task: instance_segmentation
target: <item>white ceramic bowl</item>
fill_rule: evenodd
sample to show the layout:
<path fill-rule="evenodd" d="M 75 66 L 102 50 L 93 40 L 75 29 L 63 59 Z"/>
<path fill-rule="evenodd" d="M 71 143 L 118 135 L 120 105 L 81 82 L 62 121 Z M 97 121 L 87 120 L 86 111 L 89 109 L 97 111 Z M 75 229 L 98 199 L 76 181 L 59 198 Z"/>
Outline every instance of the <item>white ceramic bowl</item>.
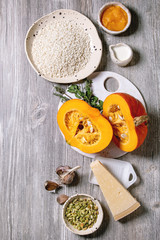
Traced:
<path fill-rule="evenodd" d="M 76 82 L 85 78 L 95 71 L 99 65 L 102 55 L 102 44 L 97 32 L 96 28 L 94 25 L 87 17 L 76 11 L 68 9 L 59 9 L 49 14 L 44 16 L 36 21 L 29 29 L 26 35 L 25 42 L 25 50 L 28 60 L 32 67 L 37 73 L 37 74 L 46 79 L 52 82 L 63 83 L 67 83 Z M 85 67 L 78 72 L 74 75 L 61 78 L 55 77 L 52 78 L 46 75 L 41 75 L 40 71 L 34 63 L 32 59 L 32 55 L 31 53 L 32 47 L 32 43 L 34 39 L 35 35 L 37 35 L 39 30 L 45 27 L 47 23 L 48 24 L 51 23 L 56 20 L 60 21 L 64 19 L 67 21 L 74 21 L 74 23 L 78 26 L 82 27 L 85 31 L 89 35 L 90 39 L 91 55 L 89 60 Z"/>
<path fill-rule="evenodd" d="M 102 222 L 103 218 L 103 211 L 101 206 L 98 200 L 97 200 L 91 196 L 87 194 L 77 194 L 72 196 L 65 202 L 65 203 L 63 207 L 63 210 L 62 215 L 63 221 L 65 225 L 68 230 L 75 234 L 82 235 L 86 235 L 91 234 L 97 230 L 100 226 Z M 73 200 L 77 198 L 85 198 L 90 199 L 95 203 L 98 208 L 99 213 L 97 219 L 97 220 L 93 226 L 92 228 L 88 228 L 87 230 L 78 230 L 76 229 L 70 224 L 65 216 L 66 209 L 69 203 L 73 201 Z"/>
<path fill-rule="evenodd" d="M 131 14 L 129 10 L 124 5 L 119 2 L 109 2 L 107 3 L 101 7 L 100 11 L 99 9 L 98 18 L 98 23 L 101 28 L 106 32 L 113 35 L 117 35 L 127 30 L 131 23 Z M 113 5 L 117 5 L 119 6 L 127 13 L 128 17 L 128 22 L 124 29 L 120 31 L 112 31 L 103 26 L 101 22 L 101 17 L 104 11 L 107 7 L 111 6 Z"/>

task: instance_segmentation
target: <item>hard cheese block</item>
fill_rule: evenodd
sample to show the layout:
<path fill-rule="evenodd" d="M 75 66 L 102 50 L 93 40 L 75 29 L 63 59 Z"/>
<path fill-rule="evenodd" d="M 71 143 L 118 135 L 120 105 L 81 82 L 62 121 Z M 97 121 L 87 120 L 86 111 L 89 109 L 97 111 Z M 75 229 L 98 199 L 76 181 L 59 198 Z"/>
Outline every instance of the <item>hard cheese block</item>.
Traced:
<path fill-rule="evenodd" d="M 120 184 L 116 178 L 112 176 L 112 175 L 103 165 L 100 161 L 96 160 L 97 161 L 92 162 L 90 166 L 94 174 L 101 189 L 110 209 L 112 213 L 114 218 L 116 221 L 128 215 L 132 212 L 136 210 L 140 205 L 139 202 L 137 202 L 135 198 L 133 198 L 131 194 Z"/>

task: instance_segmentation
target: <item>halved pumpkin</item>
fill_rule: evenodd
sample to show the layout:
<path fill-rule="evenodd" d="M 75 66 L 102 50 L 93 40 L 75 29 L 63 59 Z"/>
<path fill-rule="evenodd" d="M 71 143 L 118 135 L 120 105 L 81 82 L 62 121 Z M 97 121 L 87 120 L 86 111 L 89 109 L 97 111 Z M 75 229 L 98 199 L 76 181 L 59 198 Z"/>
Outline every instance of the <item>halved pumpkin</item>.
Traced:
<path fill-rule="evenodd" d="M 125 151 L 130 152 L 134 150 L 140 146 L 144 141 L 147 135 L 147 126 L 146 124 L 148 120 L 148 117 L 144 107 L 141 102 L 130 95 L 125 93 L 115 93 L 110 95 L 105 99 L 105 100 L 103 104 L 103 116 L 107 118 L 110 122 L 113 128 L 113 140 L 118 147 L 122 150 Z"/>
<path fill-rule="evenodd" d="M 101 115 L 99 110 L 88 105 L 85 101 L 76 99 L 72 99 L 64 103 L 59 110 L 57 116 L 57 120 L 59 127 L 63 134 L 68 144 L 77 148 L 86 153 L 95 153 L 100 151 L 106 148 L 109 144 L 112 139 L 113 131 L 111 126 L 107 119 L 106 119 Z"/>

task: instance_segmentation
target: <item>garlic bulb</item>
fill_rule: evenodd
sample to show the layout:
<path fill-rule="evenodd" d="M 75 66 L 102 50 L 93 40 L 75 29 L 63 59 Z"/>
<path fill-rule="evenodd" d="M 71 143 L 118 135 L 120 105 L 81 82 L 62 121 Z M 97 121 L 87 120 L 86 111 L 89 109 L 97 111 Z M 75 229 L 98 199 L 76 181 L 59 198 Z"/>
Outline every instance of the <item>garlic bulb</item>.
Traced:
<path fill-rule="evenodd" d="M 81 166 L 77 166 L 73 168 L 72 168 L 68 166 L 59 166 L 56 170 L 56 172 L 59 176 L 61 184 L 62 183 L 68 185 L 72 183 L 75 176 L 75 170 L 79 169 L 80 167 Z"/>

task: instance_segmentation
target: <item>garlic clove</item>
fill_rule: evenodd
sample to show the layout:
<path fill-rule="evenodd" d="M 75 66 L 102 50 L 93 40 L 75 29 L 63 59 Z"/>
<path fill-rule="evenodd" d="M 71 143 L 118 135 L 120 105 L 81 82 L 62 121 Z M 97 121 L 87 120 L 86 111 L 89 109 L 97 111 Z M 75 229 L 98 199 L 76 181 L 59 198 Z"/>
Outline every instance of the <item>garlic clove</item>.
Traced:
<path fill-rule="evenodd" d="M 67 195 L 63 194 L 59 195 L 57 198 L 57 202 L 61 205 L 62 205 L 67 201 L 69 197 Z"/>
<path fill-rule="evenodd" d="M 60 185 L 55 182 L 49 181 L 47 180 L 44 185 L 46 190 L 49 191 L 53 191 L 57 189 L 57 187 L 58 189 Z"/>

